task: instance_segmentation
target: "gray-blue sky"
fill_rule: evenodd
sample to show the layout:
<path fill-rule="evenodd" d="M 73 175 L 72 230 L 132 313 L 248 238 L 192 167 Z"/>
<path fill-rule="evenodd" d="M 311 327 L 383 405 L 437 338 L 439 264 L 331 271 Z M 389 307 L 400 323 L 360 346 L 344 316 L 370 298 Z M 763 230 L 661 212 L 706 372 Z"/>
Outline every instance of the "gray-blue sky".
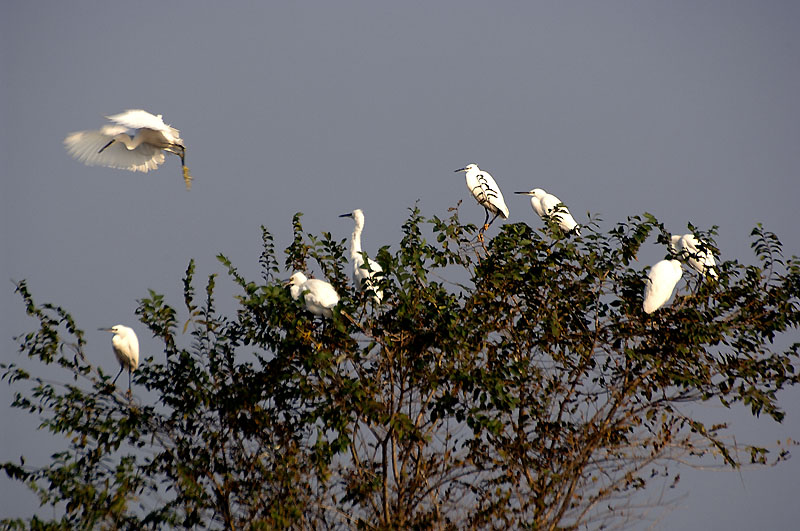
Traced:
<path fill-rule="evenodd" d="M 305 229 L 347 237 L 352 227 L 336 215 L 361 207 L 366 213 L 365 250 L 398 241 L 399 227 L 417 198 L 425 215 L 441 215 L 463 198 L 462 219 L 478 224 L 484 217 L 453 170 L 474 161 L 492 173 L 506 194 L 512 221 L 539 223 L 526 200 L 509 192 L 540 186 L 562 198 L 580 222 L 588 211 L 602 215 L 605 228 L 629 215 L 650 211 L 678 233 L 690 222 L 702 228 L 720 225 L 718 242 L 724 257 L 751 261 L 748 232 L 759 221 L 782 238 L 789 253 L 800 253 L 795 204 L 800 193 L 800 107 L 796 101 L 800 90 L 800 5 L 793 2 L 384 2 L 245 3 L 195 2 L 16 2 L 0 6 L 0 144 L 2 148 L 2 278 L 27 279 L 36 297 L 66 306 L 88 333 L 88 355 L 111 371 L 116 369 L 108 336 L 94 329 L 118 323 L 134 324 L 136 303 L 151 287 L 180 304 L 180 278 L 190 258 L 196 258 L 200 275 L 222 271 L 213 256 L 223 251 L 247 274 L 256 274 L 262 223 L 274 233 L 279 248 L 289 242 L 292 213 L 302 210 Z M 800 518 L 800 508 L 794 501 L 800 460 L 778 468 L 739 474 L 684 472 L 676 494 L 690 493 L 657 527 L 663 529 L 714 529 L 789 528 Z M 104 116 L 130 108 L 147 108 L 181 130 L 195 182 L 190 194 L 184 191 L 177 159 L 169 156 L 164 168 L 145 175 L 82 165 L 71 159 L 60 144 L 68 132 L 101 126 Z M 3 405 L 2 457 L 51 452 L 33 421 Z M 741 442 L 796 437 L 800 431 L 798 392 L 784 393 L 789 417 L 783 426 L 730 413 Z M 30 326 L 9 282 L 0 292 L 3 359 L 17 359 L 13 337 Z M 23 515 L 35 507 L 32 497 L 2 480 L 1 514 Z M 661 258 L 664 252 L 653 244 L 639 258 L 644 265 Z M 159 346 L 140 329 L 142 351 L 154 354 Z M 7 386 L 0 385 L 0 404 L 11 401 Z"/>

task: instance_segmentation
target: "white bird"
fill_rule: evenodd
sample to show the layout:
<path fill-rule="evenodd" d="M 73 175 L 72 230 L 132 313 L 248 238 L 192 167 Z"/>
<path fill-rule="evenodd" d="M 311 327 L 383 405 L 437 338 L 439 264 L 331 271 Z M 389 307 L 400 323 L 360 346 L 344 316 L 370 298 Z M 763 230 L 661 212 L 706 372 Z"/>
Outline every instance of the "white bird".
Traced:
<path fill-rule="evenodd" d="M 361 244 L 361 235 L 364 225 L 364 216 L 362 210 L 357 209 L 352 212 L 340 215 L 340 217 L 349 217 L 355 220 L 355 226 L 351 238 L 350 256 L 353 264 L 353 281 L 356 288 L 360 290 L 365 289 L 373 291 L 375 302 L 379 304 L 382 300 L 383 294 L 372 281 L 373 276 L 377 273 L 382 272 L 381 266 L 373 260 L 367 257 L 368 270 L 365 264 L 364 255 Z"/>
<path fill-rule="evenodd" d="M 123 325 L 118 324 L 110 328 L 102 328 L 98 330 L 113 332 L 112 343 L 114 353 L 121 367 L 118 373 L 112 383 L 113 386 L 124 369 L 128 369 L 129 373 L 129 388 L 128 393 L 131 394 L 131 383 L 132 371 L 137 368 L 139 360 L 139 346 L 138 339 L 133 329 Z"/>
<path fill-rule="evenodd" d="M 655 264 L 648 273 L 648 278 L 646 282 L 643 305 L 643 309 L 646 313 L 651 314 L 664 305 L 670 297 L 675 287 L 682 276 L 682 266 L 678 260 L 667 260 L 665 259 Z"/>
<path fill-rule="evenodd" d="M 298 300 L 302 294 L 306 309 L 315 315 L 323 317 L 331 318 L 333 314 L 332 309 L 339 301 L 339 297 L 335 290 L 331 284 L 322 280 L 316 279 L 309 279 L 301 272 L 294 272 L 286 284 L 291 286 L 290 291 L 291 295 L 294 300 Z"/>
<path fill-rule="evenodd" d="M 485 208 L 486 214 L 483 228 L 480 232 L 481 235 L 499 215 L 508 220 L 509 214 L 509 210 L 505 203 L 503 196 L 498 186 L 492 176 L 487 172 L 482 170 L 475 164 L 470 164 L 463 168 L 455 170 L 455 172 L 466 172 L 466 183 L 468 188 L 479 204 Z M 490 212 L 495 215 L 489 222 L 489 216 Z"/>
<path fill-rule="evenodd" d="M 716 263 L 711 250 L 707 247 L 702 250 L 699 248 L 705 245 L 696 238 L 692 233 L 681 235 L 674 235 L 671 237 L 670 248 L 683 259 L 687 261 L 688 265 L 694 269 L 702 275 L 706 273 L 710 276 L 717 277 L 717 273 L 714 269 Z"/>
<path fill-rule="evenodd" d="M 526 192 L 514 192 L 517 194 L 530 196 L 531 205 L 534 211 L 542 218 L 546 216 L 550 216 L 554 217 L 563 231 L 568 232 L 574 230 L 579 234 L 581 229 L 576 225 L 578 225 L 562 201 L 555 196 L 546 192 L 543 189 L 537 188 Z M 561 208 L 557 208 L 560 204 Z"/>
<path fill-rule="evenodd" d="M 178 130 L 164 123 L 161 115 L 154 115 L 144 110 L 134 109 L 105 117 L 118 125 L 105 125 L 100 130 L 80 131 L 69 134 L 64 141 L 66 149 L 73 157 L 87 165 L 97 165 L 126 170 L 146 172 L 155 169 L 165 161 L 164 151 L 180 156 L 188 189 L 190 179 L 185 164 L 185 147 Z M 132 128 L 136 130 L 134 137 L 129 133 Z"/>

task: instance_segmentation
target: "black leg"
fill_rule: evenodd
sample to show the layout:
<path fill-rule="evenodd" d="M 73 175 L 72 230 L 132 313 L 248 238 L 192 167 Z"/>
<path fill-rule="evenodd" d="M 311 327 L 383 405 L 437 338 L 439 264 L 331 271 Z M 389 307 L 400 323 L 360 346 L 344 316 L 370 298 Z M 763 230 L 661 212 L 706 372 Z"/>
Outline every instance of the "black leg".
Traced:
<path fill-rule="evenodd" d="M 492 219 L 486 226 L 487 229 L 496 219 L 499 215 L 500 212 L 498 211 L 494 216 Z M 487 219 L 488 217 L 488 209 L 487 211 Z"/>
<path fill-rule="evenodd" d="M 121 367 L 120 370 L 112 382 L 112 384 L 113 386 L 116 382 L 119 376 L 122 372 L 124 369 L 124 367 Z"/>

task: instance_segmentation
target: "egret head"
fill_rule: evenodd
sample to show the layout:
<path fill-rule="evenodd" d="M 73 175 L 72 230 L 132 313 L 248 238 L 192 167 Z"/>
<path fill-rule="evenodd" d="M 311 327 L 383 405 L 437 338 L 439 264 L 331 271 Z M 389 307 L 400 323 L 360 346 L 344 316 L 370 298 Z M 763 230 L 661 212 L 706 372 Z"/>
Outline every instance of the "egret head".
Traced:
<path fill-rule="evenodd" d="M 543 189 L 539 188 L 536 188 L 526 192 L 522 191 L 518 192 L 513 192 L 516 194 L 529 196 L 539 198 L 543 197 L 546 193 Z"/>
<path fill-rule="evenodd" d="M 303 273 L 298 271 L 293 273 L 289 279 L 283 285 L 299 286 L 307 281 L 307 277 Z"/>
<path fill-rule="evenodd" d="M 468 172 L 474 170 L 479 170 L 478 166 L 476 164 L 472 163 L 470 164 L 469 164 L 463 168 L 455 170 L 454 172 Z"/>
<path fill-rule="evenodd" d="M 338 217 L 349 217 L 355 220 L 356 224 L 363 226 L 364 222 L 364 217 L 362 209 L 356 209 L 349 213 L 342 214 Z"/>

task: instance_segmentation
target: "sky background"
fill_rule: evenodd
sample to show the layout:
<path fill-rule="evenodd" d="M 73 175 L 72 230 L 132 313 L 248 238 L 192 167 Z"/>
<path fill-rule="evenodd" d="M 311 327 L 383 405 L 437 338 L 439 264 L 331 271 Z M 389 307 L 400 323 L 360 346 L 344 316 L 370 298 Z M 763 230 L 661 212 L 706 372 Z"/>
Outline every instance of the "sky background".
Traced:
<path fill-rule="evenodd" d="M 443 215 L 460 200 L 462 221 L 480 224 L 484 213 L 468 195 L 463 176 L 452 171 L 473 162 L 492 173 L 505 194 L 512 221 L 541 226 L 527 200 L 511 193 L 540 186 L 565 201 L 579 223 L 589 211 L 603 218 L 602 230 L 631 215 L 651 212 L 675 232 L 683 233 L 688 221 L 704 230 L 718 224 L 722 258 L 754 263 L 749 234 L 757 222 L 779 235 L 788 254 L 800 254 L 796 204 L 800 195 L 800 2 L 655 1 L 512 2 L 118 2 L 7 1 L 0 6 L 1 279 L 27 280 L 36 300 L 65 306 L 87 333 L 89 358 L 112 374 L 117 370 L 108 335 L 95 329 L 123 322 L 138 330 L 143 359 L 161 350 L 135 317 L 136 302 L 154 289 L 182 308 L 181 278 L 191 257 L 197 260 L 197 279 L 225 271 L 214 256 L 224 252 L 247 277 L 257 277 L 261 224 L 272 230 L 279 251 L 290 243 L 292 214 L 301 211 L 306 231 L 349 238 L 353 221 L 336 217 L 359 207 L 365 211 L 364 249 L 372 254 L 383 244 L 397 245 L 409 209 L 417 200 L 424 216 Z M 679 499 L 674 510 L 653 523 L 656 529 L 790 529 L 800 521 L 797 493 L 800 455 L 775 469 L 717 472 L 681 470 L 681 483 L 666 496 Z M 178 158 L 170 155 L 160 170 L 144 174 L 82 165 L 68 156 L 61 143 L 69 132 L 101 127 L 105 116 L 131 108 L 144 108 L 181 130 L 194 180 L 192 192 L 184 190 Z M 37 420 L 8 407 L 13 395 L 4 382 L 0 386 L 0 459 L 42 461 L 61 446 L 37 429 Z M 712 404 L 702 414 L 731 421 L 738 441 L 774 445 L 778 439 L 800 438 L 800 392 L 781 394 L 788 416 L 782 425 Z M 0 282 L 0 358 L 20 362 L 14 337 L 32 329 L 11 281 Z M 0 477 L 0 515 L 29 516 L 38 506 L 33 494 Z M 642 268 L 664 257 L 654 238 L 639 255 Z M 225 298 L 220 309 L 234 308 Z"/>

